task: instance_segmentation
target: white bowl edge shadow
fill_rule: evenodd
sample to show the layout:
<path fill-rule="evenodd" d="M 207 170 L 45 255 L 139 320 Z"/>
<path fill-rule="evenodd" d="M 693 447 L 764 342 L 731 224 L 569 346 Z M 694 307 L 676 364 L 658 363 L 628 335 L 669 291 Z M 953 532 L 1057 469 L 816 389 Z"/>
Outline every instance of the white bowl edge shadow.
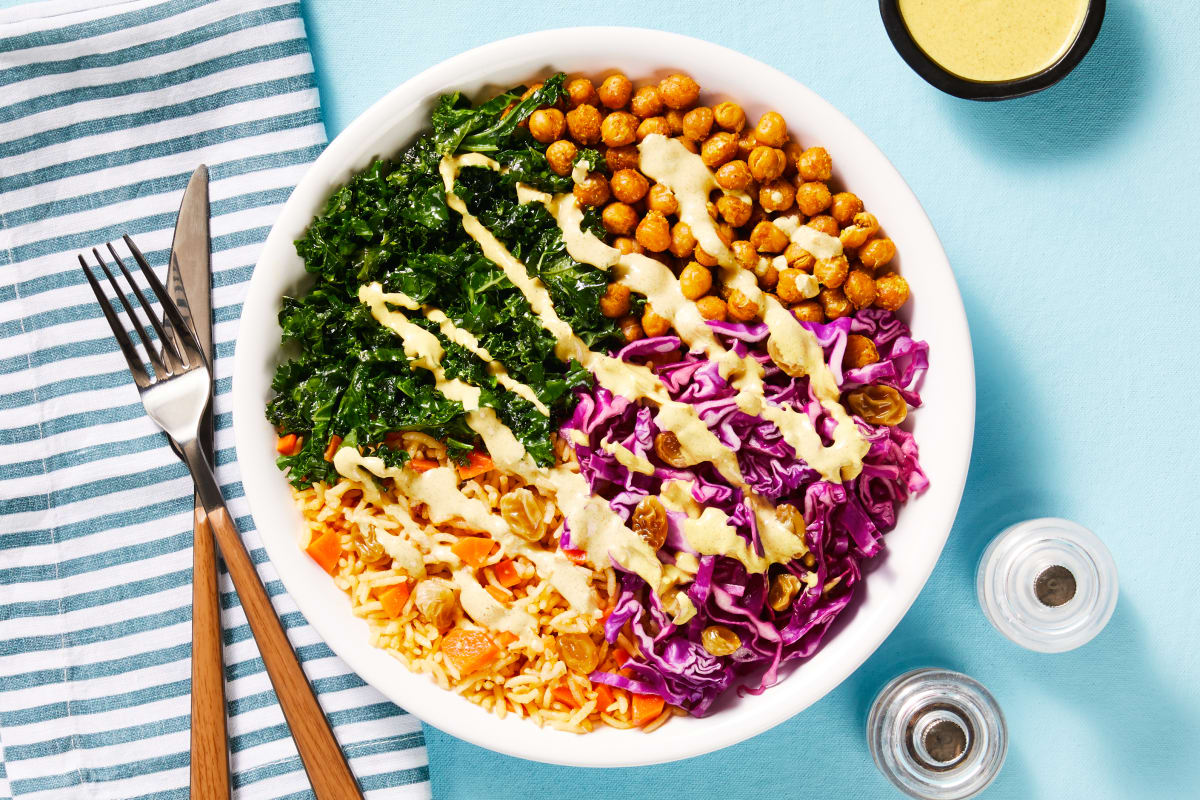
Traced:
<path fill-rule="evenodd" d="M 599 27 L 541 31 L 491 43 L 453 57 L 410 79 L 370 107 L 331 143 L 299 182 L 267 239 L 246 295 L 237 340 L 232 394 L 235 441 L 245 492 L 258 530 L 271 561 L 300 610 L 334 652 L 370 684 L 407 711 L 453 736 L 504 754 L 556 764 L 595 767 L 637 766 L 694 757 L 743 741 L 782 722 L 816 702 L 843 681 L 882 643 L 913 603 L 935 565 L 953 523 L 965 482 L 973 438 L 975 402 L 974 367 L 965 312 L 949 263 L 929 219 L 899 173 L 861 131 L 823 99 L 784 73 L 722 46 L 676 34 L 644 29 Z M 428 108 L 440 93 L 458 89 L 472 95 L 486 87 L 507 87 L 558 71 L 596 75 L 618 69 L 638 82 L 676 70 L 693 74 L 709 99 L 733 98 L 744 106 L 751 121 L 770 107 L 781 112 L 803 145 L 821 144 L 831 151 L 839 184 L 858 194 L 895 241 L 914 298 L 905 309 L 916 338 L 930 342 L 932 367 L 923 387 L 924 406 L 910 417 L 931 488 L 900 510 L 897 528 L 886 535 L 885 561 L 870 571 L 869 590 L 849 620 L 815 655 L 762 695 L 724 700 L 718 713 L 701 719 L 681 717 L 651 734 L 603 728 L 584 736 L 543 728 L 510 714 L 503 720 L 407 669 L 397 660 L 369 644 L 367 624 L 351 614 L 348 599 L 296 544 L 303 522 L 292 504 L 283 475 L 275 468 L 274 431 L 262 413 L 279 355 L 279 298 L 305 285 L 306 275 L 292 245 L 333 190 L 374 157 L 398 154 L 426 125 Z"/>

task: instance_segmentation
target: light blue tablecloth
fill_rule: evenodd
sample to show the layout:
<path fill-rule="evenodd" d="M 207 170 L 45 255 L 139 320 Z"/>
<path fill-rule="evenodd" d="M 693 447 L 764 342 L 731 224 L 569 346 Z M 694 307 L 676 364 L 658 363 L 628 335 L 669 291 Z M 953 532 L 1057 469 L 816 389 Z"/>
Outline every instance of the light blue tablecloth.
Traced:
<path fill-rule="evenodd" d="M 501 757 L 427 729 L 435 795 L 446 798 L 870 798 L 896 796 L 869 760 L 863 734 L 866 707 L 883 681 L 911 666 L 930 664 L 964 670 L 993 690 L 1008 717 L 1012 745 L 1003 772 L 985 796 L 990 800 L 1040 798 L 1179 798 L 1200 796 L 1200 627 L 1196 505 L 1200 463 L 1195 442 L 1200 392 L 1196 335 L 1200 303 L 1200 146 L 1200 93 L 1196 6 L 1187 0 L 1110 0 L 1105 25 L 1089 57 L 1062 84 L 1031 98 L 994 104 L 970 103 L 939 94 L 910 71 L 890 46 L 872 0 L 823 0 L 744 6 L 624 1 L 520 7 L 511 1 L 400 4 L 383 0 L 305 0 L 304 7 L 330 137 L 387 90 L 441 59 L 493 39 L 537 29 L 579 24 L 626 24 L 669 29 L 722 43 L 779 67 L 829 99 L 873 138 L 913 186 L 942 237 L 964 295 L 977 357 L 978 418 L 971 472 L 959 518 L 937 570 L 903 623 L 870 660 L 835 692 L 786 724 L 741 745 L 698 759 L 657 767 L 606 772 L 547 767 Z M 1121 568 L 1121 599 L 1111 624 L 1096 640 L 1071 654 L 1045 657 L 1022 650 L 995 633 L 979 612 L 973 589 L 974 566 L 989 536 L 1014 520 L 1038 515 L 1067 515 L 1104 537 Z"/>

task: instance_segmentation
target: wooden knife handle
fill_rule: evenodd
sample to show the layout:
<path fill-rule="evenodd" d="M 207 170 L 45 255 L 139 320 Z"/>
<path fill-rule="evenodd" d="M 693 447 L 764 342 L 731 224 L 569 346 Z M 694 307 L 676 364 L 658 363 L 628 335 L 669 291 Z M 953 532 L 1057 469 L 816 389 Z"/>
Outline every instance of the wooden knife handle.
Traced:
<path fill-rule="evenodd" d="M 194 523 L 194 540 L 192 648 L 190 796 L 194 800 L 230 800 L 231 790 L 223 667 L 223 648 L 217 564 L 214 543 L 203 508 L 197 500 Z"/>
<path fill-rule="evenodd" d="M 347 762 L 299 663 L 255 567 L 227 510 L 221 506 L 209 510 L 208 519 L 235 587 L 316 797 L 320 800 L 361 800 L 362 796 Z"/>

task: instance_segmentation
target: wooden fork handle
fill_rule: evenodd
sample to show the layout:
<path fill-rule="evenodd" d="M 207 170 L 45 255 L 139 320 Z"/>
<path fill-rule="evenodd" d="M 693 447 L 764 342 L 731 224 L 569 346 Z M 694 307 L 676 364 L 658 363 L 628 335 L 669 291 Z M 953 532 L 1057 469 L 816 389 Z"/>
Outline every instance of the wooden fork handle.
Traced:
<path fill-rule="evenodd" d="M 207 520 L 214 534 L 242 605 L 316 797 L 320 800 L 361 800 L 362 796 L 347 762 L 300 665 L 248 552 L 224 504 L 213 507 L 209 504 Z"/>
<path fill-rule="evenodd" d="M 194 520 L 194 544 L 192 650 L 190 797 L 194 800 L 228 800 L 231 795 L 230 771 L 227 734 L 223 666 L 223 644 L 215 547 L 205 513 L 197 498 Z"/>

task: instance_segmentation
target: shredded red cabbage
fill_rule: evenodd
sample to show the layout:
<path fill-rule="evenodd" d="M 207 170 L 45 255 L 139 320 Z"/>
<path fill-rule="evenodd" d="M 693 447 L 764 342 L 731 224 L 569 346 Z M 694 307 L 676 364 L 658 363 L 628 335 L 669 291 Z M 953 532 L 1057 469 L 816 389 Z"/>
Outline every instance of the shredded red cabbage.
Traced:
<path fill-rule="evenodd" d="M 883 534 L 894 526 L 898 505 L 928 487 L 913 436 L 903 429 L 872 425 L 854 418 L 870 445 L 860 476 L 842 484 L 829 483 L 798 457 L 771 422 L 742 412 L 735 403 L 736 392 L 719 374 L 717 365 L 699 353 L 684 353 L 677 337 L 655 337 L 634 342 L 616 353 L 625 361 L 652 365 L 674 399 L 690 403 L 719 439 L 735 451 L 747 484 L 774 503 L 791 503 L 804 511 L 809 549 L 816 560 L 810 569 L 800 560 L 772 567 L 768 574 L 750 574 L 737 559 L 703 555 L 695 580 L 684 588 L 698 612 L 681 626 L 673 625 L 658 596 L 635 574 L 622 571 L 617 602 L 606 623 L 606 637 L 613 642 L 627 623 L 641 651 L 619 673 L 595 672 L 591 680 L 642 693 L 656 694 L 700 717 L 743 674 L 762 670 L 758 684 L 741 689 L 756 694 L 774 683 L 781 663 L 812 656 L 833 620 L 850 603 L 862 574 L 862 562 L 881 553 Z M 739 533 L 758 548 L 756 523 L 741 494 L 709 462 L 683 469 L 669 467 L 655 456 L 653 409 L 596 388 L 580 394 L 578 405 L 564 427 L 586 433 L 589 444 L 574 444 L 581 471 L 593 492 L 608 499 L 612 508 L 627 520 L 640 500 L 673 478 L 692 482 L 696 502 L 723 510 Z M 891 312 L 870 308 L 827 324 L 801 323 L 816 335 L 837 381 L 844 390 L 871 383 L 893 386 L 912 406 L 920 406 L 919 387 L 928 365 L 927 344 L 913 340 L 906 325 Z M 810 393 L 807 378 L 791 378 L 776 367 L 766 353 L 767 326 L 709 322 L 725 346 L 763 363 L 766 400 L 806 413 L 828 442 L 835 423 Z M 788 609 L 775 613 L 766 602 L 770 576 L 787 569 L 807 585 Z M 871 338 L 881 360 L 864 368 L 842 370 L 847 336 L 853 332 Z M 701 644 L 701 631 L 716 623 L 736 631 L 742 647 L 730 656 L 714 657 Z M 606 439 L 648 459 L 657 468 L 654 476 L 630 471 L 599 446 Z M 667 543 L 659 553 L 663 562 L 673 562 L 677 553 L 692 551 L 681 530 L 681 513 L 671 512 Z M 561 546 L 570 547 L 570 532 L 565 530 Z"/>

